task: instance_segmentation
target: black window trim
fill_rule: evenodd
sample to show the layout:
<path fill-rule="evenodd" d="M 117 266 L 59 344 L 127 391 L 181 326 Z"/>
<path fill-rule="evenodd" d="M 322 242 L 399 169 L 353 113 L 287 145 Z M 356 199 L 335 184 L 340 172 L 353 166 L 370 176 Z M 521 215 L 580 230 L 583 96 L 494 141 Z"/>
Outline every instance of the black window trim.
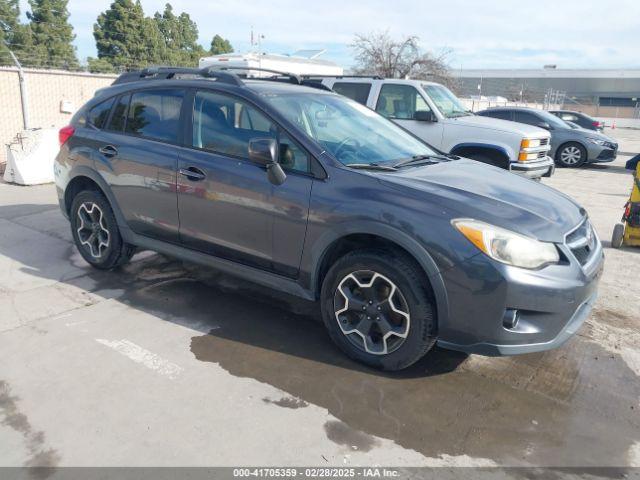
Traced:
<path fill-rule="evenodd" d="M 188 149 L 241 161 L 266 169 L 266 166 L 258 162 L 255 162 L 246 157 L 197 147 L 193 145 L 193 108 L 196 94 L 199 92 L 207 92 L 224 96 L 230 97 L 255 109 L 277 127 L 278 154 L 279 156 L 279 142 L 280 132 L 284 132 L 302 151 L 306 153 L 309 159 L 310 167 L 309 172 L 302 172 L 298 170 L 284 169 L 287 175 L 292 174 L 314 179 L 325 180 L 328 175 L 319 161 L 293 134 L 278 122 L 261 107 L 257 105 L 251 100 L 222 89 L 208 88 L 204 86 L 190 88 L 185 97 L 184 107 L 188 112 L 188 116 L 183 123 L 183 135 L 184 141 L 182 146 Z"/>

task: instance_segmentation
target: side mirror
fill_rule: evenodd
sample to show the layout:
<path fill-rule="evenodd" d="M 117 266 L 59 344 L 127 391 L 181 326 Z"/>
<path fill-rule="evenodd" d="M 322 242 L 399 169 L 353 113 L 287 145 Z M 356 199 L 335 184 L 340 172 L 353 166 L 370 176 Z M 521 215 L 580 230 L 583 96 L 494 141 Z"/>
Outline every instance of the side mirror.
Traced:
<path fill-rule="evenodd" d="M 433 123 L 438 121 L 437 118 L 433 112 L 429 110 L 425 111 L 421 110 L 414 112 L 413 119 L 417 121 L 429 122 Z"/>
<path fill-rule="evenodd" d="M 544 122 L 540 122 L 536 125 L 540 128 L 542 128 L 546 130 L 551 130 L 553 129 L 549 123 L 542 121 Z"/>
<path fill-rule="evenodd" d="M 267 169 L 267 175 L 270 182 L 275 185 L 281 185 L 286 179 L 286 174 L 280 165 L 277 161 L 277 144 L 276 140 L 267 138 L 258 138 L 250 140 L 248 149 L 249 151 L 249 159 L 255 162 L 265 165 Z"/>

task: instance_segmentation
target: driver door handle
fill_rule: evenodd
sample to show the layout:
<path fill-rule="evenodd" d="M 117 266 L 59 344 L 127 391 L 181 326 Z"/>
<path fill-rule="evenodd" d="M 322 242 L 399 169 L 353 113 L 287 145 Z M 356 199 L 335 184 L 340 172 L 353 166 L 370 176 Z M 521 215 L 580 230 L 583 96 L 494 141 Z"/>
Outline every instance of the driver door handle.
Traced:
<path fill-rule="evenodd" d="M 189 167 L 185 169 L 180 167 L 179 174 L 186 177 L 192 181 L 200 181 L 206 179 L 206 174 L 201 170 L 196 167 Z"/>

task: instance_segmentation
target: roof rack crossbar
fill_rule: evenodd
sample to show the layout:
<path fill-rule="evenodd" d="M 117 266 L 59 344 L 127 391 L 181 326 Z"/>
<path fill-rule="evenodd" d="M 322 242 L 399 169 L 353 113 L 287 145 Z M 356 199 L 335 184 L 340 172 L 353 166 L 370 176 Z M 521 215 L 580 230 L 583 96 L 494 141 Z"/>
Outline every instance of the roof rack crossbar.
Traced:
<path fill-rule="evenodd" d="M 280 71 L 276 70 L 257 67 L 223 66 L 218 67 L 209 67 L 210 69 L 214 69 L 218 71 L 233 70 L 248 71 L 246 72 L 254 71 L 265 72 L 274 74 L 276 76 L 280 76 L 288 78 L 290 82 L 296 84 L 301 85 L 302 81 L 301 76 L 293 73 Z M 269 78 L 255 78 L 261 80 L 269 80 Z"/>
<path fill-rule="evenodd" d="M 180 74 L 191 75 L 214 79 L 220 82 L 242 87 L 243 83 L 238 76 L 230 72 L 222 72 L 217 69 L 210 68 L 210 67 L 202 69 L 177 67 L 150 67 L 142 70 L 123 73 L 113 82 L 113 85 L 138 81 L 147 80 L 160 80 L 171 79 Z"/>

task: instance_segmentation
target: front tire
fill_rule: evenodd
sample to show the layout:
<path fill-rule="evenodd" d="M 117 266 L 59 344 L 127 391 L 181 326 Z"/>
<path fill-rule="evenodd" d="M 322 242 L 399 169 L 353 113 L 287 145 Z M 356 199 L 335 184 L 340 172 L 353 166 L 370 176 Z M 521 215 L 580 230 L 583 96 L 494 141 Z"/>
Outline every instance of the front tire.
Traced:
<path fill-rule="evenodd" d="M 135 252 L 135 247 L 126 243 L 122 240 L 114 214 L 108 201 L 101 192 L 89 190 L 78 193 L 71 204 L 70 216 L 72 233 L 75 244 L 81 255 L 89 264 L 98 269 L 107 270 L 115 268 L 124 264 L 129 261 Z"/>
<path fill-rule="evenodd" d="M 376 368 L 391 371 L 406 368 L 422 358 L 432 347 L 436 340 L 436 329 L 435 310 L 431 292 L 424 273 L 420 267 L 404 253 L 386 250 L 358 250 L 350 253 L 339 259 L 329 270 L 322 285 L 321 302 L 323 320 L 331 338 L 341 350 L 354 360 Z"/>
<path fill-rule="evenodd" d="M 575 142 L 571 142 L 561 146 L 556 153 L 556 163 L 561 166 L 567 168 L 577 168 L 583 165 L 587 160 L 587 151 L 583 146 Z"/>

